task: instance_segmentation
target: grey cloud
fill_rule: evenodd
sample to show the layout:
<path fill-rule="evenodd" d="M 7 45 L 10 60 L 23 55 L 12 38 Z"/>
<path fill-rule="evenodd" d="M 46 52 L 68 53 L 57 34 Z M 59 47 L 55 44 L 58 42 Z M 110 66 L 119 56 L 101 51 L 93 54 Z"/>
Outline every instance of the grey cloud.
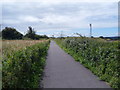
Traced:
<path fill-rule="evenodd" d="M 18 28 L 21 32 L 25 32 L 28 26 L 32 26 L 36 28 L 38 31 L 43 30 L 47 30 L 64 29 L 62 30 L 68 29 L 72 29 L 81 27 L 85 28 L 87 26 L 84 26 L 91 22 L 96 23 L 99 21 L 99 23 L 103 21 L 107 27 L 107 21 L 112 22 L 111 24 L 116 23 L 117 16 L 116 11 L 117 7 L 117 3 L 80 3 L 67 3 L 63 2 L 63 3 L 52 4 L 50 5 L 44 4 L 40 2 L 39 3 L 34 2 L 28 3 L 30 2 L 25 3 L 21 2 L 22 3 L 4 3 L 3 6 L 2 11 L 4 28 L 6 26 L 10 26 Z M 28 18 L 26 19 L 27 16 L 35 18 L 36 19 L 32 21 L 34 22 L 28 22 L 31 20 L 27 20 L 31 18 Z M 99 24 L 98 27 L 100 27 Z M 64 20 L 61 20 L 62 19 Z"/>

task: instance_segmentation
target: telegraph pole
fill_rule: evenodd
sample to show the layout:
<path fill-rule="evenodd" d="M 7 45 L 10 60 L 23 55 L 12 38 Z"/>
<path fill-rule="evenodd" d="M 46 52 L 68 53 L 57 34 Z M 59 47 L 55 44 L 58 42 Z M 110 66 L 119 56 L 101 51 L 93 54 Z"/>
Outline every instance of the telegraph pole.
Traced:
<path fill-rule="evenodd" d="M 61 34 L 60 36 L 62 39 L 63 35 L 63 31 L 61 31 Z"/>
<path fill-rule="evenodd" d="M 90 24 L 90 37 L 92 37 L 92 24 Z"/>
<path fill-rule="evenodd" d="M 52 38 L 54 38 L 54 35 L 52 35 Z"/>

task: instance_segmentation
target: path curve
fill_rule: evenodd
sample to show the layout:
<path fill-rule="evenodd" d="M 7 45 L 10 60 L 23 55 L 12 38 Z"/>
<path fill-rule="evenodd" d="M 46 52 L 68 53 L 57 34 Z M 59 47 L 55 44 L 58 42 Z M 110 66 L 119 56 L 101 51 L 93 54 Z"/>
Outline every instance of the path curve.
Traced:
<path fill-rule="evenodd" d="M 43 84 L 43 88 L 110 88 L 110 86 L 106 83 L 102 81 L 99 80 L 97 76 L 93 75 L 91 71 L 87 69 L 82 65 L 78 62 L 75 61 L 71 56 L 66 53 L 53 41 L 51 41 L 49 51 L 48 49 L 48 54 L 46 62 L 46 66 L 44 71 L 44 75 L 42 83 Z"/>

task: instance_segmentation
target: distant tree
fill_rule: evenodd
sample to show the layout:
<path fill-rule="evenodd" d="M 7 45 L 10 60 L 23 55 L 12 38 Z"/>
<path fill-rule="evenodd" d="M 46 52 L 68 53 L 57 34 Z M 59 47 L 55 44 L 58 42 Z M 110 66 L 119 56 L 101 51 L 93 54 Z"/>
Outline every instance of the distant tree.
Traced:
<path fill-rule="evenodd" d="M 34 39 L 39 40 L 40 39 L 40 35 L 37 35 L 37 33 L 34 37 Z"/>
<path fill-rule="evenodd" d="M 4 27 L 6 28 L 2 30 L 2 39 L 10 39 L 8 40 L 15 39 L 22 39 L 23 35 L 15 29 L 10 27 Z"/>
<path fill-rule="evenodd" d="M 50 38 L 46 35 L 38 35 L 39 39 L 42 38 L 46 38 L 46 39 Z"/>
<path fill-rule="evenodd" d="M 36 36 L 35 32 L 36 33 L 32 27 L 28 27 L 28 30 L 25 36 L 26 37 L 31 39 L 35 39 L 35 34 Z"/>
<path fill-rule="evenodd" d="M 33 28 L 31 27 L 27 27 L 29 28 L 25 36 L 24 37 L 24 38 L 28 38 L 36 40 L 39 40 L 40 38 L 44 38 L 48 39 L 49 37 L 45 35 L 37 35 Z"/>
<path fill-rule="evenodd" d="M 43 35 L 43 39 L 44 38 L 48 39 L 49 37 L 47 35 Z"/>
<path fill-rule="evenodd" d="M 102 36 L 98 37 L 103 39 L 105 37 Z"/>
<path fill-rule="evenodd" d="M 79 33 L 74 33 L 80 37 L 84 37 Z"/>
<path fill-rule="evenodd" d="M 0 31 L 0 37 L 2 37 L 2 31 Z"/>

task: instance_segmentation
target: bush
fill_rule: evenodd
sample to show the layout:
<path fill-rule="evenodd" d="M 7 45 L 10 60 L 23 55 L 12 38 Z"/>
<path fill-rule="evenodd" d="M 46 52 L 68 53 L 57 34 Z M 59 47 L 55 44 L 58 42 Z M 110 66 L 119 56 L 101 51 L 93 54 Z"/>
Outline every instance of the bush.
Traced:
<path fill-rule="evenodd" d="M 14 28 L 6 27 L 4 27 L 6 28 L 2 30 L 2 39 L 6 39 L 10 40 L 15 39 L 22 39 L 23 35 L 15 29 Z"/>
<path fill-rule="evenodd" d="M 60 39 L 56 39 L 56 41 L 65 51 L 73 56 L 76 61 L 78 61 L 88 68 L 95 74 L 100 77 L 100 79 L 107 81 L 113 88 L 120 88 L 120 64 L 119 59 L 118 61 L 120 51 L 118 47 L 119 47 L 118 44 L 120 42 L 108 42 L 102 39 L 88 38 L 84 37 L 82 38 L 72 38 Z"/>
<path fill-rule="evenodd" d="M 11 55 L 8 55 L 3 58 L 3 63 L 2 76 L 3 74 L 2 81 L 3 81 L 2 86 L 4 88 L 38 88 L 40 79 L 41 79 L 42 74 L 45 63 L 45 58 L 47 53 L 48 45 L 49 47 L 49 42 L 41 42 L 43 43 L 39 43 L 32 46 L 29 46 L 24 49 L 13 52 Z"/>

